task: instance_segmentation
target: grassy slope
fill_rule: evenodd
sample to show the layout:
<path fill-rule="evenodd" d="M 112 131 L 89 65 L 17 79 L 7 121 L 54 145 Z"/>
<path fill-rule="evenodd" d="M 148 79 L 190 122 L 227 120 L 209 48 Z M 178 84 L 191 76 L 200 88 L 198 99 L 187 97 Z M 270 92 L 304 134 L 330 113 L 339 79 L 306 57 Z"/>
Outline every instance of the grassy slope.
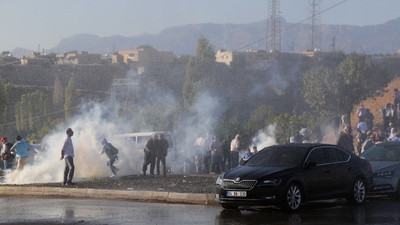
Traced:
<path fill-rule="evenodd" d="M 358 123 L 357 110 L 361 105 L 362 104 L 368 109 L 372 112 L 375 117 L 374 123 L 374 127 L 381 127 L 383 122 L 380 113 L 380 109 L 384 107 L 387 103 L 392 103 L 393 105 L 393 92 L 394 88 L 396 88 L 400 89 L 400 78 L 396 78 L 388 84 L 384 91 L 381 92 L 377 97 L 373 98 L 369 98 L 362 102 L 358 105 L 354 106 L 351 116 L 352 127 L 356 127 Z"/>

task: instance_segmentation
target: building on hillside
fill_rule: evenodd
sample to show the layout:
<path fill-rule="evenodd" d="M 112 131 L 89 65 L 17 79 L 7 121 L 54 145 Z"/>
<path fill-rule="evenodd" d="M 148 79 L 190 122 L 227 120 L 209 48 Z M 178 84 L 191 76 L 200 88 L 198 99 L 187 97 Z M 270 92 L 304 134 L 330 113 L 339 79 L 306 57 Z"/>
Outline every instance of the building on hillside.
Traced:
<path fill-rule="evenodd" d="M 68 52 L 64 54 L 57 54 L 56 57 L 57 59 L 56 64 L 67 65 L 86 65 L 103 64 L 103 62 L 100 54 L 90 54 L 86 51 L 71 51 L 73 52 Z"/>
<path fill-rule="evenodd" d="M 21 65 L 30 65 L 34 64 L 39 65 L 45 65 L 52 64 L 53 62 L 53 60 L 51 56 L 43 55 L 40 54 L 40 52 L 32 52 L 32 54 L 28 56 L 25 56 L 21 57 L 20 62 L 21 60 Z"/>
<path fill-rule="evenodd" d="M 170 63 L 174 62 L 175 58 L 172 52 L 164 51 L 159 51 L 155 49 L 151 48 L 141 48 L 134 50 L 121 50 L 112 55 L 112 64 L 128 64 L 132 66 L 137 69 L 137 73 L 140 74 L 157 70 L 163 70 L 167 68 Z"/>
<path fill-rule="evenodd" d="M 267 51 L 263 50 L 249 50 L 244 52 L 228 51 L 222 50 L 218 50 L 216 53 L 215 58 L 216 56 L 216 62 L 223 63 L 229 66 L 233 64 L 237 63 L 241 66 L 246 66 L 246 69 L 255 69 L 253 70 L 261 69 L 265 67 L 265 62 L 266 62 L 277 55 L 283 53 L 267 53 Z"/>
<path fill-rule="evenodd" d="M 0 54 L 0 65 L 9 65 L 14 64 L 12 65 L 21 64 L 21 60 L 16 58 L 12 56 L 11 52 L 7 51 L 2 51 Z"/>

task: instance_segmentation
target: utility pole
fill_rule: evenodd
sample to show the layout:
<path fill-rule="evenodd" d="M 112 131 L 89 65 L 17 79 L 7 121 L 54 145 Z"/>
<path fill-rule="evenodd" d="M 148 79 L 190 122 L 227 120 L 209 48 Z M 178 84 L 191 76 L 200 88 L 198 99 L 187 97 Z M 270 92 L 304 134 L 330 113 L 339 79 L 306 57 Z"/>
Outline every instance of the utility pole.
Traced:
<path fill-rule="evenodd" d="M 332 45 L 331 43 L 332 51 L 335 52 L 336 52 L 336 39 L 335 35 L 332 39 Z"/>
<path fill-rule="evenodd" d="M 268 0 L 268 7 L 269 5 L 268 11 L 267 28 L 266 49 L 267 51 L 272 52 L 281 51 L 281 37 L 280 16 L 280 1 L 278 0 Z"/>
<path fill-rule="evenodd" d="M 309 0 L 309 3 L 311 11 L 311 48 L 314 52 L 315 49 L 320 49 L 321 47 L 321 27 L 320 8 L 320 4 L 321 0 Z"/>

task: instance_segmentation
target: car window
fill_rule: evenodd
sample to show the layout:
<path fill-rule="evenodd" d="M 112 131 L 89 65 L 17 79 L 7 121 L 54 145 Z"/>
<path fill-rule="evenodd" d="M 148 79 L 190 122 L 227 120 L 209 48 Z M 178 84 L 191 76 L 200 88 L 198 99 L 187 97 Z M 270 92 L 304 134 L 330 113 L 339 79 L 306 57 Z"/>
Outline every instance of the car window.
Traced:
<path fill-rule="evenodd" d="M 366 151 L 361 154 L 361 157 L 371 161 L 400 161 L 400 146 L 398 145 L 385 146 L 383 145 L 374 145 Z"/>
<path fill-rule="evenodd" d="M 330 161 L 330 156 L 329 151 L 325 148 L 316 148 L 311 151 L 308 157 L 307 162 L 311 162 L 312 161 L 316 163 L 317 165 L 329 163 Z"/>
<path fill-rule="evenodd" d="M 301 149 L 297 148 L 298 149 L 284 148 L 268 148 L 261 151 L 255 155 L 247 161 L 246 166 L 269 166 L 296 165 L 300 165 L 304 159 L 306 153 L 305 149 Z"/>
<path fill-rule="evenodd" d="M 330 156 L 331 154 L 330 161 L 330 162 L 334 163 L 335 162 L 344 162 L 348 160 L 349 160 L 350 156 L 349 154 L 337 148 L 331 147 L 333 148 L 329 148 Z"/>

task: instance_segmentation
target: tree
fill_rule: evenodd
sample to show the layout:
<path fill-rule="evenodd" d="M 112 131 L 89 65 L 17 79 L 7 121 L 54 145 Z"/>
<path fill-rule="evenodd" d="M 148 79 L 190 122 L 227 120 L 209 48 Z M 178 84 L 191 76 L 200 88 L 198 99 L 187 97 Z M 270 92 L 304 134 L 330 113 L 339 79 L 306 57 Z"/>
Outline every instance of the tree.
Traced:
<path fill-rule="evenodd" d="M 17 103 L 15 107 L 15 111 L 16 115 L 15 116 L 17 120 L 17 127 L 18 131 L 27 133 L 32 132 L 34 133 L 37 132 L 50 121 L 50 117 L 48 116 L 49 110 L 49 101 L 48 97 L 44 92 L 37 90 L 37 91 L 21 95 L 21 100 Z"/>
<path fill-rule="evenodd" d="M 70 119 L 73 115 L 77 106 L 77 96 L 76 91 L 77 87 L 76 84 L 76 80 L 75 76 L 72 76 L 68 83 L 68 84 L 65 90 L 65 104 L 64 102 L 65 117 L 66 119 Z"/>
<path fill-rule="evenodd" d="M 276 115 L 276 113 L 273 107 L 265 105 L 262 105 L 252 112 L 251 116 L 247 122 L 245 126 L 248 134 L 251 136 L 255 135 L 258 131 L 263 129 L 269 125 L 273 123 L 273 120 Z"/>
<path fill-rule="evenodd" d="M 191 57 L 188 62 L 187 67 L 183 89 L 184 107 L 188 108 L 193 105 L 196 97 L 201 88 L 207 86 L 205 83 L 210 84 L 215 77 L 215 73 L 214 69 L 215 65 L 215 53 L 213 47 L 205 37 L 199 37 L 198 44 L 196 53 L 196 57 Z"/>
<path fill-rule="evenodd" d="M 384 88 L 388 81 L 388 75 L 378 65 L 374 65 L 370 56 L 354 54 L 348 54 L 339 65 L 332 69 L 320 66 L 314 67 L 307 71 L 304 78 L 304 87 L 303 92 L 306 102 L 319 113 L 327 115 L 337 114 L 350 114 L 354 105 L 367 98 L 375 95 L 377 90 Z"/>
<path fill-rule="evenodd" d="M 59 76 L 56 76 L 55 79 L 54 83 L 53 96 L 53 106 L 57 109 L 63 106 L 65 98 L 64 97 L 64 87 L 63 87 L 59 78 Z"/>

